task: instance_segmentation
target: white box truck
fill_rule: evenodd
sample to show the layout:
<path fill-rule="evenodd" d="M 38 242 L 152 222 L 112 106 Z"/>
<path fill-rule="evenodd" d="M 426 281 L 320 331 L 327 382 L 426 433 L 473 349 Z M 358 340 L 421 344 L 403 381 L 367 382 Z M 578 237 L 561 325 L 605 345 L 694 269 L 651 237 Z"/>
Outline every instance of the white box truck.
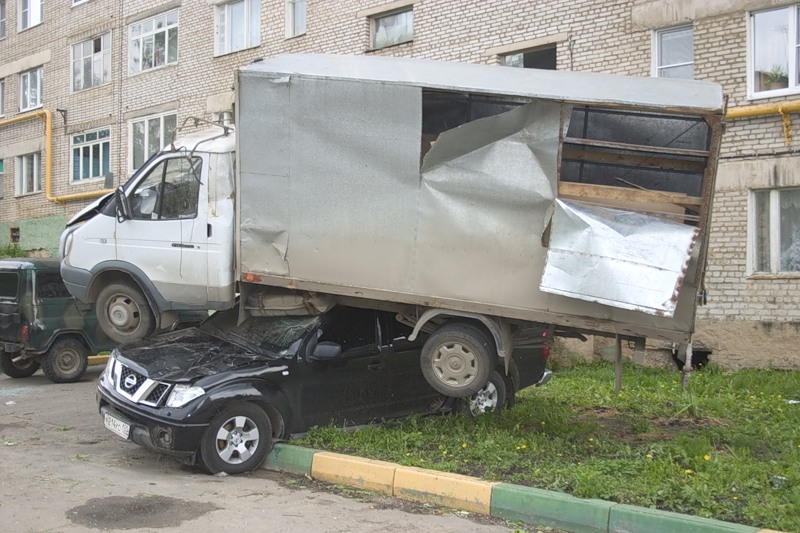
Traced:
<path fill-rule="evenodd" d="M 498 356 L 508 365 L 513 355 L 512 331 L 533 322 L 553 325 L 562 331 L 690 343 L 703 279 L 716 168 L 723 126 L 724 100 L 721 86 L 706 82 L 525 69 L 401 58 L 289 54 L 259 61 L 238 70 L 235 91 L 235 128 L 215 127 L 185 134 L 141 166 L 125 185 L 72 218 L 62 236 L 62 275 L 73 296 L 95 304 L 103 329 L 119 343 L 141 338 L 173 318 L 176 310 L 230 308 L 240 298 L 242 313 L 314 312 L 333 302 L 396 310 L 399 319 L 431 334 L 420 357 L 424 374 L 434 388 L 450 396 L 468 396 L 484 386 Z"/>

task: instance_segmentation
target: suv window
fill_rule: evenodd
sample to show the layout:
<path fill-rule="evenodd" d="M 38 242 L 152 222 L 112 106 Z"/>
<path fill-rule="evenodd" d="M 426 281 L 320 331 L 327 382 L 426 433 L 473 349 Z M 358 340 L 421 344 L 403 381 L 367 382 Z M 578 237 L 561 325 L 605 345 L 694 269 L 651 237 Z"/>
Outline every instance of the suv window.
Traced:
<path fill-rule="evenodd" d="M 19 276 L 17 272 L 0 272 L 0 298 L 16 298 L 18 289 Z"/>
<path fill-rule="evenodd" d="M 36 294 L 38 298 L 71 298 L 71 296 L 58 273 L 52 272 L 41 272 L 37 274 L 36 281 Z"/>

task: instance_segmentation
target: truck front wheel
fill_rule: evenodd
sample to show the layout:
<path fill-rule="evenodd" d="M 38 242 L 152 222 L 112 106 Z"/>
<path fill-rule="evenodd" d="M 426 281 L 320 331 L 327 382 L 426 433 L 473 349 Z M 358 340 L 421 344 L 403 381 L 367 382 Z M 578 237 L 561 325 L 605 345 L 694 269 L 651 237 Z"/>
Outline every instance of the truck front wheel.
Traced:
<path fill-rule="evenodd" d="M 34 359 L 27 359 L 14 361 L 14 358 L 20 356 L 22 352 L 14 352 L 2 351 L 0 354 L 0 367 L 5 374 L 12 378 L 22 378 L 29 377 L 35 373 L 40 367 L 40 363 Z"/>
<path fill-rule="evenodd" d="M 452 397 L 466 397 L 475 394 L 485 386 L 496 364 L 497 357 L 492 340 L 479 328 L 470 324 L 458 322 L 445 324 L 433 333 L 423 346 L 421 357 L 421 370 L 428 384 L 441 394 Z"/>
<path fill-rule="evenodd" d="M 64 338 L 55 342 L 48 351 L 42 363 L 42 369 L 45 375 L 54 383 L 70 383 L 75 382 L 81 379 L 85 373 L 88 365 L 88 350 L 81 341 L 73 338 Z"/>
<path fill-rule="evenodd" d="M 135 283 L 128 281 L 120 281 L 109 284 L 101 290 L 96 301 L 96 313 L 98 321 L 102 329 L 110 339 L 120 344 L 137 341 L 150 335 L 154 329 L 154 318 L 146 298 Z"/>

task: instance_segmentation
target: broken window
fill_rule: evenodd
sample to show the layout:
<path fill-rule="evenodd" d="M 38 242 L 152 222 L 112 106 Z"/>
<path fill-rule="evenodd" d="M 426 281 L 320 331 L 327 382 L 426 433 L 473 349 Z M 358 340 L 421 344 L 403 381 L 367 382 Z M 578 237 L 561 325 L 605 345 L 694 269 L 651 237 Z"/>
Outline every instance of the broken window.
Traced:
<path fill-rule="evenodd" d="M 181 157 L 164 160 L 150 170 L 146 178 L 139 184 L 131 197 L 133 218 L 150 220 L 167 219 L 183 219 L 194 218 L 197 214 L 201 162 L 200 158 L 189 159 Z"/>
<path fill-rule="evenodd" d="M 800 271 L 800 188 L 787 188 L 753 191 L 751 199 L 753 206 L 752 211 L 754 218 L 751 228 L 753 257 L 751 257 L 751 271 L 765 273 L 796 272 Z"/>
<path fill-rule="evenodd" d="M 532 50 L 514 53 L 503 56 L 503 64 L 507 66 L 523 68 L 531 68 L 551 70 L 556 70 L 557 66 L 557 46 L 554 44 Z"/>

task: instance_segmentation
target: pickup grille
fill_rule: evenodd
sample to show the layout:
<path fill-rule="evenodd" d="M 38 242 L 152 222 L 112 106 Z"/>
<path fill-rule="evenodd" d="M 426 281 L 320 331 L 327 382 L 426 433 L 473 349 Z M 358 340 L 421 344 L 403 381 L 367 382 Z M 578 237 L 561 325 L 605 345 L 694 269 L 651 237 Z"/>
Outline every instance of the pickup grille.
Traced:
<path fill-rule="evenodd" d="M 117 360 L 114 374 L 115 378 L 114 384 L 115 390 L 123 396 L 135 403 L 156 407 L 162 405 L 165 401 L 171 386 L 166 383 L 157 381 L 150 379 L 118 361 Z"/>

